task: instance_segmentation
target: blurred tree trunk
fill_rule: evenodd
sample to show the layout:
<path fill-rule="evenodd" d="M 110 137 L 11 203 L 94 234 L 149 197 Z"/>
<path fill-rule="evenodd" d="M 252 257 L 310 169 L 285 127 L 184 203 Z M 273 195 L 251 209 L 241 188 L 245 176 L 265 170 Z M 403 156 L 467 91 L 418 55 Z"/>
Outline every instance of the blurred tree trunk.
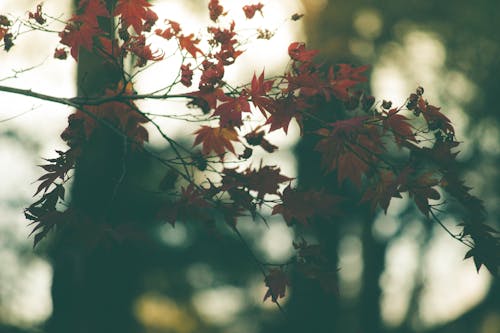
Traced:
<path fill-rule="evenodd" d="M 362 285 L 361 292 L 359 297 L 361 310 L 360 315 L 361 331 L 365 333 L 378 333 L 384 331 L 381 315 L 381 294 L 380 277 L 384 270 L 385 266 L 385 262 L 386 242 L 378 240 L 374 237 L 373 230 L 373 226 L 374 220 L 373 215 L 369 212 L 368 207 L 364 207 L 368 212 L 365 212 L 363 219 L 364 219 L 362 229 L 363 264 Z"/>
<path fill-rule="evenodd" d="M 113 332 L 128 333 L 137 332 L 137 325 L 132 312 L 132 305 L 138 291 L 138 279 L 140 272 L 138 254 L 143 252 L 127 244 L 112 244 L 107 247 L 101 244 L 94 247 L 87 247 L 79 243 L 86 236 L 67 230 L 58 233 L 52 249 L 52 259 L 54 271 L 52 290 L 53 313 L 47 325 L 47 333 L 108 333 Z M 90 217 L 105 213 L 114 187 L 113 181 L 120 172 L 123 161 L 122 150 L 123 140 L 108 129 L 97 128 L 83 148 L 82 153 L 77 164 L 70 205 Z M 92 97 L 102 95 L 105 89 L 115 86 L 121 78 L 119 68 L 105 61 L 97 54 L 81 48 L 79 54 L 77 84 L 79 96 Z M 110 21 L 100 23 L 102 29 L 113 35 L 113 30 Z M 113 1 L 106 1 L 110 7 Z"/>

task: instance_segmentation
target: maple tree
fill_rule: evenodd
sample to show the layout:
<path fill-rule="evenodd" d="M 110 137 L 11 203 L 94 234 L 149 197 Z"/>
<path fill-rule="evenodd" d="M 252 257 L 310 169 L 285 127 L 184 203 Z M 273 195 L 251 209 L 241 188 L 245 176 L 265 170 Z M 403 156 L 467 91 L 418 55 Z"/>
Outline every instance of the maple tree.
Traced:
<path fill-rule="evenodd" d="M 115 153 L 125 158 L 129 151 L 140 151 L 160 162 L 167 176 L 156 186 L 165 194 L 153 215 L 159 222 L 176 223 L 195 220 L 212 226 L 221 220 L 245 243 L 238 229 L 238 217 L 249 215 L 259 221 L 266 221 L 265 209 L 271 208 L 271 215 L 281 215 L 290 227 L 311 225 L 317 216 L 333 224 L 342 211 L 344 197 L 327 193 L 319 189 L 302 189 L 276 165 L 265 165 L 260 160 L 248 165 L 255 150 L 271 154 L 279 148 L 265 137 L 272 131 L 281 131 L 287 134 L 291 123 L 297 124 L 303 135 L 305 122 L 315 122 L 317 130 L 309 134 L 319 138 L 314 150 L 321 155 L 321 164 L 325 175 L 335 174 L 338 190 L 350 183 L 358 190 L 358 202 L 368 202 L 374 212 L 379 206 L 386 213 L 393 199 L 407 195 L 426 219 L 441 225 L 446 232 L 469 248 L 464 258 L 473 258 L 478 271 L 483 264 L 493 274 L 497 275 L 500 262 L 500 241 L 497 231 L 485 224 L 486 214 L 481 200 L 470 194 L 470 189 L 459 176 L 456 159 L 459 144 L 452 122 L 441 109 L 426 100 L 422 86 L 410 93 L 404 105 L 395 106 L 389 101 L 379 101 L 362 89 L 369 66 L 354 67 L 349 64 L 326 66 L 315 61 L 318 51 L 309 49 L 303 42 L 293 42 L 288 46 L 289 64 L 282 74 L 267 78 L 263 69 L 257 69 L 244 85 L 235 87 L 224 79 L 226 68 L 235 63 L 244 51 L 234 23 L 218 0 L 208 1 L 209 16 L 212 22 L 205 37 L 184 31 L 181 24 L 170 19 L 160 22 L 153 6 L 145 0 L 83 0 L 58 34 L 61 45 L 53 51 L 54 58 L 67 61 L 79 61 L 82 50 L 98 54 L 105 65 L 118 70 L 120 79 L 106 87 L 99 95 L 60 98 L 0 85 L 0 90 L 47 100 L 73 107 L 76 111 L 68 117 L 68 125 L 60 135 L 69 148 L 57 152 L 58 157 L 47 159 L 35 193 L 36 199 L 25 211 L 26 218 L 32 223 L 35 246 L 56 226 L 62 228 L 93 228 L 96 237 L 128 237 L 127 227 L 142 224 L 141 218 L 120 216 L 120 225 L 110 225 L 109 216 L 102 212 L 91 214 L 65 201 L 65 192 L 72 174 L 85 157 L 85 145 L 104 128 L 124 141 L 126 149 Z M 336 293 L 335 269 L 322 254 L 321 247 L 302 240 L 293 243 L 297 253 L 294 259 L 286 263 L 269 265 L 256 259 L 268 289 L 264 297 L 278 304 L 290 283 L 287 273 L 292 265 L 306 277 L 317 281 L 326 291 Z M 184 99 L 201 124 L 194 133 L 191 147 L 174 140 L 135 102 L 146 99 L 175 99 Z M 183 61 L 178 67 L 179 76 L 170 86 L 153 93 L 138 93 L 134 90 L 135 72 L 169 59 L 152 41 L 153 36 L 176 42 Z M 40 4 L 25 20 L 14 21 L 6 15 L 0 15 L 0 40 L 5 51 L 9 51 L 20 36 L 17 24 L 43 29 L 54 22 Z M 454 234 L 439 220 L 447 200 L 461 205 L 460 233 Z M 149 145 L 148 125 L 152 125 L 175 152 L 175 158 L 167 159 L 153 152 Z M 345 105 L 342 109 L 331 109 L 327 120 L 317 111 L 320 104 L 333 99 Z M 246 19 L 252 19 L 257 12 L 265 16 L 265 5 L 258 3 L 242 7 Z M 114 181 L 113 188 L 118 190 L 125 175 L 126 169 Z M 185 87 L 185 93 L 172 94 L 172 87 Z M 101 21 L 116 23 L 108 32 Z M 135 61 L 132 70 L 125 65 L 130 58 Z M 116 191 L 112 190 L 106 200 L 112 202 Z M 257 125 L 246 116 L 260 118 Z M 292 14 L 290 20 L 300 19 L 301 14 Z M 272 38 L 260 31 L 258 37 Z"/>

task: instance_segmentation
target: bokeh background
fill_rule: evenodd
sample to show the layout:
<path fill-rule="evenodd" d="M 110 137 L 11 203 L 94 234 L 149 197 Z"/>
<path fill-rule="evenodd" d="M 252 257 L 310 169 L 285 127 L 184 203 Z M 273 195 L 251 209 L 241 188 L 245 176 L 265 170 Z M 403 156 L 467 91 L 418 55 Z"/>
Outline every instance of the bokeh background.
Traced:
<path fill-rule="evenodd" d="M 116 270 L 116 278 L 129 287 L 128 294 L 117 300 L 133 308 L 131 318 L 122 318 L 125 328 L 122 332 L 222 332 L 227 333 L 250 332 L 433 332 L 500 333 L 500 284 L 483 269 L 477 274 L 471 261 L 462 261 L 466 249 L 438 227 L 425 222 L 412 204 L 403 199 L 394 202 L 387 214 L 372 215 L 358 207 L 350 207 L 351 214 L 328 228 L 310 236 L 327 245 L 329 255 L 338 265 L 339 296 L 334 298 L 298 276 L 292 276 L 293 286 L 282 303 L 288 315 L 284 316 L 272 304 L 261 302 L 265 291 L 263 279 L 246 251 L 229 232 L 222 230 L 216 237 L 193 225 L 163 226 L 157 230 L 157 242 L 143 249 L 126 252 L 127 270 Z M 500 21 L 494 17 L 500 10 L 500 3 L 494 0 L 386 1 L 264 0 L 264 17 L 246 21 L 241 10 L 246 1 L 221 1 L 243 31 L 260 26 L 277 32 L 273 39 L 248 45 L 248 51 L 226 77 L 231 82 L 243 81 L 263 68 L 270 74 L 281 71 L 287 63 L 286 48 L 291 41 L 306 40 L 309 47 L 319 49 L 321 61 L 332 63 L 371 64 L 369 88 L 377 98 L 391 100 L 398 106 L 418 86 L 424 86 L 427 98 L 453 120 L 461 146 L 459 155 L 464 177 L 474 193 L 484 200 L 492 226 L 499 226 L 500 104 Z M 21 210 L 30 204 L 40 170 L 35 166 L 64 146 L 59 137 L 71 109 L 27 98 L 0 92 L 0 332 L 44 332 L 48 321 L 54 320 L 51 288 L 56 257 L 48 239 L 33 251 L 28 227 Z M 0 52 L 0 84 L 25 88 L 60 96 L 75 96 L 76 68 L 72 59 L 63 62 L 52 59 L 52 51 L 58 44 L 57 35 L 33 32 L 20 36 L 10 53 Z M 268 261 L 285 261 L 292 253 L 293 233 L 281 219 L 270 219 L 269 227 L 242 220 L 239 225 L 255 252 Z M 316 157 L 307 155 L 304 148 L 312 144 L 308 138 L 299 141 L 294 127 L 291 138 L 271 137 L 281 148 L 280 156 L 272 156 L 288 175 L 297 176 L 302 185 L 314 187 L 325 180 L 315 178 Z M 208 23 L 205 0 L 154 2 L 160 18 L 170 18 L 183 23 L 184 30 L 201 31 Z M 34 10 L 38 1 L 2 0 L 0 12 L 25 17 L 27 10 Z M 137 87 L 146 91 L 173 73 L 167 64 L 143 75 Z M 44 10 L 56 17 L 70 11 L 71 1 L 53 1 L 44 2 Z M 181 139 L 187 130 L 169 122 L 169 135 Z M 453 229 L 457 222 L 451 212 L 443 221 Z M 294 13 L 306 14 L 300 22 L 286 21 Z M 182 110 L 180 103 L 168 106 Z M 66 289 L 69 298 L 76 294 Z M 143 107 L 155 108 L 154 102 Z"/>

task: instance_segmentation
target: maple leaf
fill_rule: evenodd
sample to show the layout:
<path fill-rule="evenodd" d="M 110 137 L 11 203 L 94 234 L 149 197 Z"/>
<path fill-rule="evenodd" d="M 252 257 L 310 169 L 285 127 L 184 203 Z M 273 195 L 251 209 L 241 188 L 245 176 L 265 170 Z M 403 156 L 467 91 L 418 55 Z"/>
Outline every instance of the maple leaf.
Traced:
<path fill-rule="evenodd" d="M 274 101 L 267 97 L 267 93 L 271 90 L 274 83 L 274 80 L 265 81 L 264 76 L 264 69 L 257 79 L 255 72 L 251 82 L 251 87 L 250 94 L 252 102 L 259 110 L 263 115 L 263 116 L 267 118 L 267 114 L 266 111 L 270 113 L 274 110 Z"/>
<path fill-rule="evenodd" d="M 210 19 L 215 22 L 218 20 L 219 16 L 224 15 L 225 15 L 224 10 L 224 8 L 219 4 L 219 0 L 210 0 L 210 1 L 208 5 Z"/>
<path fill-rule="evenodd" d="M 56 48 L 54 52 L 54 53 L 53 57 L 57 59 L 63 60 L 67 58 L 67 51 L 64 49 L 60 48 Z"/>
<path fill-rule="evenodd" d="M 344 179 L 348 179 L 354 183 L 358 188 L 361 188 L 361 181 L 362 175 L 370 169 L 369 164 L 365 160 L 361 159 L 359 154 L 363 155 L 364 153 L 359 150 L 356 152 L 345 152 L 338 157 L 334 166 L 337 170 L 338 179 L 339 183 L 342 183 Z"/>
<path fill-rule="evenodd" d="M 93 47 L 93 37 L 103 33 L 97 24 L 93 25 L 87 22 L 82 21 L 80 17 L 74 16 L 68 23 L 65 27 L 63 31 L 58 34 L 61 39 L 59 42 L 70 47 L 70 53 L 75 60 L 78 60 L 78 55 L 80 47 L 84 46 L 87 50 L 91 51 Z"/>
<path fill-rule="evenodd" d="M 271 124 L 269 132 L 279 129 L 283 129 L 284 132 L 287 133 L 290 122 L 294 117 L 297 122 L 302 133 L 302 115 L 299 110 L 304 109 L 308 106 L 303 99 L 298 99 L 290 96 L 288 97 L 282 98 L 275 101 L 274 105 L 274 109 L 265 124 Z"/>
<path fill-rule="evenodd" d="M 127 43 L 124 46 L 125 49 L 135 54 L 138 58 L 136 65 L 138 67 L 142 67 L 146 64 L 148 60 L 157 61 L 162 60 L 164 56 L 163 52 L 161 50 L 157 50 L 154 52 L 151 50 L 150 45 L 146 45 L 146 39 L 144 35 L 138 36 L 131 36 Z"/>
<path fill-rule="evenodd" d="M 96 26 L 98 25 L 98 17 L 109 17 L 109 13 L 103 0 L 81 0 L 78 5 L 78 10 L 81 14 L 79 16 L 82 22 L 88 23 L 88 24 Z"/>
<path fill-rule="evenodd" d="M 250 105 L 245 94 L 241 94 L 240 96 L 236 97 L 231 97 L 224 94 L 224 95 L 219 96 L 219 100 L 224 102 L 217 106 L 213 115 L 220 117 L 220 126 L 223 127 L 231 126 L 234 127 L 239 127 L 243 125 L 242 118 L 242 112 L 251 113 Z"/>
<path fill-rule="evenodd" d="M 173 37 L 177 36 L 180 32 L 182 30 L 179 23 L 175 21 L 169 20 L 164 21 L 169 24 L 169 27 L 162 31 L 161 29 L 157 29 L 155 30 L 155 34 L 164 38 L 167 40 L 169 40 Z"/>
<path fill-rule="evenodd" d="M 438 107 L 421 102 L 424 99 L 420 98 L 419 105 L 422 109 L 422 113 L 425 119 L 428 124 L 430 130 L 440 129 L 447 133 L 454 133 L 454 129 L 451 123 L 450 119 L 440 112 L 440 108 Z"/>
<path fill-rule="evenodd" d="M 293 42 L 289 45 L 288 49 L 288 53 L 291 58 L 292 59 L 296 61 L 303 62 L 310 62 L 314 56 L 315 56 L 320 52 L 317 50 L 306 50 L 306 46 L 305 43 L 299 42 Z"/>
<path fill-rule="evenodd" d="M 158 19 L 158 17 L 156 13 L 152 10 L 149 8 L 147 8 L 146 11 L 144 18 L 145 21 L 143 25 L 143 31 L 150 32 L 152 28 Z"/>
<path fill-rule="evenodd" d="M 208 87 L 204 87 L 198 91 L 192 92 L 185 95 L 193 98 L 193 100 L 188 103 L 188 106 L 193 107 L 199 107 L 204 114 L 209 114 L 210 110 L 215 109 L 218 97 L 224 95 L 223 89 L 218 88 Z"/>
<path fill-rule="evenodd" d="M 315 244 L 309 245 L 303 238 L 301 242 L 293 242 L 293 247 L 298 251 L 297 258 L 297 269 L 306 277 L 310 279 L 315 280 L 318 282 L 325 292 L 334 294 L 338 294 L 338 285 L 336 277 L 337 276 L 335 266 L 328 258 L 325 254 L 324 251 L 320 245 Z"/>
<path fill-rule="evenodd" d="M 242 8 L 244 12 L 247 19 L 252 19 L 257 11 L 259 11 L 263 16 L 262 11 L 262 9 L 264 5 L 262 3 L 259 3 L 251 5 L 246 5 Z"/>
<path fill-rule="evenodd" d="M 182 64 L 180 68 L 181 72 L 181 82 L 184 86 L 189 87 L 192 85 L 193 70 L 190 68 L 191 64 L 186 64 L 188 65 Z"/>
<path fill-rule="evenodd" d="M 75 153 L 71 148 L 65 152 L 60 151 L 56 151 L 59 156 L 55 158 L 45 159 L 50 164 L 38 165 L 48 173 L 41 176 L 37 181 L 41 181 L 41 183 L 38 187 L 34 195 L 35 196 L 39 193 L 43 191 L 45 193 L 54 182 L 58 179 L 64 180 L 66 177 L 68 172 L 73 168 L 75 161 Z"/>
<path fill-rule="evenodd" d="M 242 173 L 238 172 L 234 169 L 229 169 L 225 168 L 223 171 L 222 188 L 224 190 L 230 190 L 236 188 L 244 188 L 250 191 L 257 191 L 257 198 L 262 199 L 265 194 L 278 194 L 279 184 L 292 180 L 293 179 L 280 174 L 280 168 L 276 166 L 266 166 L 262 167 L 262 160 L 259 169 L 253 169 L 250 167 Z"/>
<path fill-rule="evenodd" d="M 257 191 L 257 197 L 261 199 L 263 198 L 265 194 L 277 194 L 279 184 L 292 180 L 292 178 L 280 174 L 280 168 L 276 166 L 266 166 L 262 167 L 262 164 L 259 169 L 254 170 L 249 168 L 245 173 L 246 181 L 246 185 L 249 190 Z"/>
<path fill-rule="evenodd" d="M 282 203 L 274 206 L 272 211 L 272 215 L 281 214 L 288 225 L 292 225 L 296 221 L 306 226 L 314 217 L 328 218 L 338 214 L 338 205 L 341 201 L 340 197 L 316 191 L 302 191 L 292 188 L 290 185 L 284 189 L 281 195 Z"/>
<path fill-rule="evenodd" d="M 278 298 L 282 298 L 285 296 L 286 288 L 289 284 L 288 278 L 281 268 L 272 268 L 269 272 L 265 277 L 265 283 L 268 289 L 263 299 L 263 301 L 270 297 L 273 302 L 277 302 Z"/>
<path fill-rule="evenodd" d="M 385 130 L 391 130 L 394 134 L 395 139 L 397 144 L 401 145 L 401 141 L 408 140 L 416 142 L 417 141 L 413 132 L 412 127 L 408 122 L 408 118 L 402 115 L 398 114 L 399 110 L 395 108 L 388 111 L 385 117 L 382 117 L 383 126 Z"/>
<path fill-rule="evenodd" d="M 333 130 L 322 129 L 317 133 L 325 137 L 317 143 L 315 149 L 322 154 L 322 164 L 327 172 L 337 169 L 337 177 L 340 184 L 345 178 L 350 179 L 359 189 L 361 186 L 362 175 L 370 169 L 372 163 L 376 162 L 376 154 L 381 152 L 383 148 L 380 138 L 375 128 L 365 124 L 367 117 L 363 116 L 345 120 L 337 121 L 331 124 Z"/>
<path fill-rule="evenodd" d="M 114 16 L 121 15 L 122 25 L 126 28 L 132 26 L 137 34 L 141 33 L 143 29 L 143 25 L 142 20 L 147 20 L 147 7 L 150 7 L 152 5 L 146 0 L 118 0 L 117 4 L 114 11 Z"/>
<path fill-rule="evenodd" d="M 196 54 L 199 53 L 204 56 L 204 54 L 196 45 L 201 41 L 198 39 L 194 38 L 194 34 L 191 34 L 187 36 L 183 35 L 178 36 L 179 44 L 181 48 L 182 49 L 186 50 L 193 58 L 196 58 Z"/>
<path fill-rule="evenodd" d="M 221 156 L 228 150 L 234 154 L 235 152 L 234 148 L 231 141 L 239 142 L 238 135 L 234 128 L 227 128 L 215 127 L 203 126 L 195 132 L 196 136 L 193 146 L 195 146 L 201 143 L 202 145 L 202 151 L 204 155 L 208 155 L 213 150 L 217 155 Z"/>
<path fill-rule="evenodd" d="M 386 213 L 389 206 L 390 202 L 393 197 L 402 198 L 398 190 L 398 183 L 393 173 L 388 171 L 385 171 L 378 174 L 378 178 L 371 186 L 366 189 L 361 201 L 362 202 L 366 201 L 370 201 L 371 207 L 373 213 L 378 204 L 384 211 Z"/>
<path fill-rule="evenodd" d="M 256 146 L 261 146 L 266 152 L 270 153 L 274 152 L 278 147 L 272 144 L 266 139 L 264 137 L 265 133 L 263 130 L 259 131 L 260 127 L 262 126 L 259 126 L 253 130 L 245 135 L 244 137 L 249 145 Z"/>
<path fill-rule="evenodd" d="M 339 99 L 343 101 L 348 101 L 349 97 L 349 89 L 358 84 L 367 81 L 367 79 L 362 73 L 366 71 L 370 67 L 365 65 L 357 68 L 355 68 L 348 64 L 339 64 L 337 72 L 335 73 L 333 66 L 329 68 L 328 78 L 330 86 L 334 95 Z"/>
<path fill-rule="evenodd" d="M 224 69 L 224 65 L 220 62 L 214 63 L 207 60 L 202 62 L 203 69 L 199 85 L 199 89 L 204 91 L 209 90 L 207 91 L 213 90 L 216 85 L 220 82 L 223 77 L 225 72 Z"/>
<path fill-rule="evenodd" d="M 408 191 L 410 197 L 412 197 L 420 211 L 426 216 L 428 216 L 430 211 L 429 199 L 439 200 L 441 196 L 437 190 L 432 187 L 440 184 L 440 179 L 436 177 L 436 173 L 433 171 L 429 171 L 422 174 L 416 174 L 416 171 L 411 168 L 408 168 L 403 171 L 399 178 L 401 183 L 399 190 L 401 192 Z"/>
<path fill-rule="evenodd" d="M 323 80 L 321 78 L 318 71 L 313 68 L 311 68 L 309 64 L 303 64 L 295 69 L 295 73 L 288 73 L 285 77 L 288 85 L 285 91 L 291 93 L 292 93 L 296 90 L 298 90 L 300 96 L 310 97 L 315 95 L 322 94 L 328 102 L 330 95 L 327 83 Z"/>

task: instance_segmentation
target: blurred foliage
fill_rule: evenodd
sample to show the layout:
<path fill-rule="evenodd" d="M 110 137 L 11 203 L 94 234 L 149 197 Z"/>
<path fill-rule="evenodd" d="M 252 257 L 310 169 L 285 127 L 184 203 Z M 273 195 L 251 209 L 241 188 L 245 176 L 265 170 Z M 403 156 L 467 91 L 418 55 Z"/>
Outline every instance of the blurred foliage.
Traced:
<path fill-rule="evenodd" d="M 500 89 L 500 46 L 498 34 L 500 22 L 494 18 L 500 7 L 500 3 L 496 1 L 401 1 L 393 0 L 376 2 L 367 0 L 339 1 L 316 0 L 303 2 L 306 9 L 305 26 L 309 47 L 319 49 L 322 60 L 330 64 L 344 62 L 359 65 L 367 63 L 375 65 L 390 56 L 389 62 L 400 63 L 400 70 L 405 71 L 404 66 L 412 67 L 403 74 L 411 84 L 422 84 L 414 73 L 430 69 L 418 67 L 420 62 L 401 58 L 408 54 L 394 52 L 404 47 L 405 38 L 415 31 L 426 33 L 444 46 L 445 60 L 437 75 L 444 75 L 433 83 L 425 88 L 442 102 L 443 107 L 457 106 L 464 111 L 467 122 L 464 127 L 462 140 L 466 141 L 465 153 L 458 155 L 462 162 L 463 176 L 485 202 L 489 213 L 489 223 L 498 225 L 499 209 L 498 204 L 500 179 L 497 166 L 500 159 L 500 137 L 498 129 L 500 118 L 498 93 Z M 333 331 L 331 321 L 336 321 L 335 330 L 347 332 L 359 331 L 364 332 L 420 332 L 426 330 L 426 324 L 421 322 L 420 312 L 422 292 L 426 285 L 421 259 L 419 259 L 406 314 L 399 326 L 388 329 L 381 320 L 381 298 L 380 287 L 384 288 L 381 277 L 385 270 L 387 249 L 391 243 L 407 231 L 408 224 L 402 223 L 416 217 L 414 209 L 406 208 L 398 215 L 401 225 L 391 238 L 382 240 L 374 235 L 373 217 L 360 218 L 358 213 L 349 217 L 347 221 L 338 221 L 339 226 L 328 241 L 340 244 L 345 237 L 352 237 L 353 219 L 358 227 L 354 234 L 362 240 L 363 254 L 363 270 L 358 295 L 353 298 L 340 296 L 338 302 L 329 314 L 322 316 L 323 326 L 319 325 L 318 332 Z M 500 328 L 493 323 L 498 323 L 500 306 L 498 284 L 496 279 L 492 284 L 489 294 L 477 306 L 453 321 L 434 328 L 431 332 L 499 332 Z M 459 73 L 470 81 L 471 99 L 454 101 L 448 89 L 454 82 L 450 73 Z M 434 235 L 433 227 L 425 224 L 418 241 L 420 254 L 424 256 Z M 318 179 L 304 179 L 304 174 L 310 174 L 313 167 L 306 162 L 314 157 L 301 155 L 301 150 L 299 145 L 299 165 L 303 166 L 302 180 L 311 184 L 323 181 Z M 423 46 L 411 49 L 413 58 L 434 56 Z M 303 304 L 297 312 L 310 311 L 310 305 Z M 316 299 L 322 298 L 318 292 Z M 322 307 L 314 301 L 315 306 Z"/>

